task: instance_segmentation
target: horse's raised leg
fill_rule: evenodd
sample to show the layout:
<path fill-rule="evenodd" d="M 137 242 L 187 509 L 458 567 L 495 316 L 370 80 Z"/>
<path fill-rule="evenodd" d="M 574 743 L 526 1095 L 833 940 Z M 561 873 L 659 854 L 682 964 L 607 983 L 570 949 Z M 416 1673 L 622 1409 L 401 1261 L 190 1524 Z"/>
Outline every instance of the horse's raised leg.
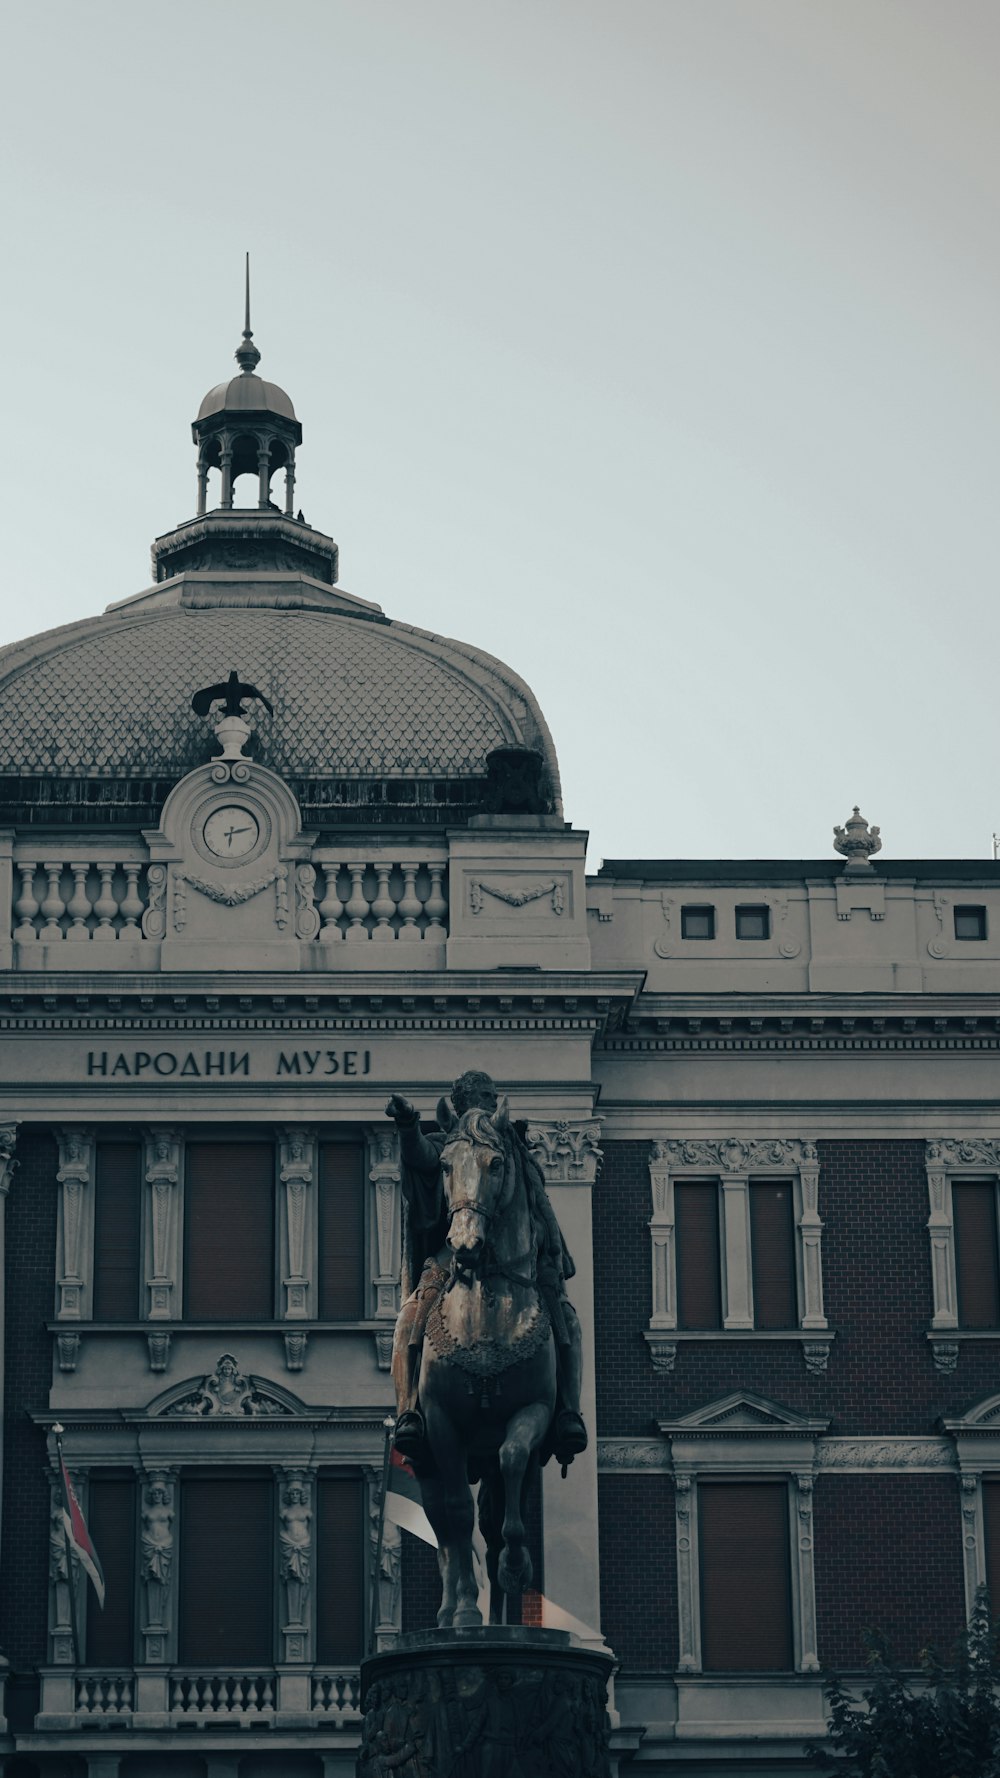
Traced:
<path fill-rule="evenodd" d="M 532 1564 L 525 1540 L 522 1504 L 524 1479 L 530 1458 L 541 1442 L 548 1427 L 551 1413 L 551 1403 L 536 1402 L 515 1413 L 508 1422 L 499 1453 L 499 1461 L 505 1489 L 505 1508 L 503 1524 L 503 1548 L 499 1561 L 498 1574 L 500 1585 L 506 1593 L 521 1593 L 531 1584 Z"/>
<path fill-rule="evenodd" d="M 465 1452 L 451 1423 L 430 1403 L 425 1408 L 427 1436 L 437 1472 L 434 1489 L 433 1514 L 428 1497 L 424 1495 L 425 1508 L 439 1542 L 439 1564 L 443 1583 L 442 1603 L 437 1619 L 439 1627 L 476 1627 L 482 1624 L 472 1550 L 474 1507 L 472 1491 L 468 1481 Z"/>

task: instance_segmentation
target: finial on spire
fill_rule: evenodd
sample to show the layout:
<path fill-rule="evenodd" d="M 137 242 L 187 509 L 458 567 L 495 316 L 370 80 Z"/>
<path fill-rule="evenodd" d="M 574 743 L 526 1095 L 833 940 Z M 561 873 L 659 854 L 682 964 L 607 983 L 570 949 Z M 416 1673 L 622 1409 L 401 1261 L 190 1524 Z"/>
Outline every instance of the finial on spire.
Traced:
<path fill-rule="evenodd" d="M 243 374 L 252 374 L 261 358 L 261 354 L 254 344 L 250 324 L 250 289 L 249 252 L 247 252 L 245 274 L 245 324 L 242 341 L 235 354 Z"/>

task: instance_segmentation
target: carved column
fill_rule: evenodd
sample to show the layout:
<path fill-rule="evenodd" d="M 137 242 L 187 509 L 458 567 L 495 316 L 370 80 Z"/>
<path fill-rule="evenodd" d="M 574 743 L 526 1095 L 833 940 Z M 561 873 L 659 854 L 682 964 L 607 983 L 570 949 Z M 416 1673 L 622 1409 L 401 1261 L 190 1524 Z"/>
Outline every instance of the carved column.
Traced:
<path fill-rule="evenodd" d="M 78 1582 L 78 1564 L 71 1558 L 65 1535 L 61 1481 L 57 1474 L 50 1473 L 49 1570 L 49 1656 L 51 1665 L 71 1667 L 75 1664 L 75 1653 L 72 1612 L 75 1608 L 75 1595 Z"/>
<path fill-rule="evenodd" d="M 582 1408 L 590 1439 L 588 1450 L 575 1459 L 564 1481 L 555 1463 L 549 1463 L 542 1473 L 547 1588 L 550 1596 L 592 1630 L 589 1645 L 601 1649 L 599 1577 L 595 1555 L 598 1545 L 598 1493 L 597 1484 L 592 1191 L 601 1157 L 597 1120 L 530 1125 L 527 1132 L 528 1147 L 542 1169 L 554 1209 L 577 1269 L 567 1292 L 580 1320 L 583 1356 Z"/>
<path fill-rule="evenodd" d="M 367 1564 L 366 1613 L 375 1601 L 374 1648 L 379 1652 L 393 1646 L 401 1628 L 401 1534 L 398 1526 L 386 1519 L 383 1525 L 382 1549 L 378 1575 L 376 1580 L 375 1567 L 378 1550 L 378 1535 L 381 1504 L 381 1470 L 370 1466 L 366 1470 L 369 1534 Z"/>
<path fill-rule="evenodd" d="M 58 1318 L 62 1320 L 79 1320 L 89 1313 L 93 1255 L 93 1194 L 86 1189 L 91 1184 L 94 1153 L 94 1139 L 92 1130 L 74 1128 L 58 1130 L 59 1164 L 56 1177 L 61 1189 L 59 1213 L 59 1246 L 61 1265 L 58 1281 Z"/>
<path fill-rule="evenodd" d="M 145 1135 L 145 1177 L 149 1188 L 146 1253 L 147 1257 L 148 1319 L 153 1320 L 170 1320 L 174 1314 L 173 1294 L 177 1278 L 178 1238 L 175 1209 L 180 1163 L 180 1145 L 175 1131 L 169 1128 L 152 1128 Z"/>
<path fill-rule="evenodd" d="M 961 1501 L 963 1560 L 966 1608 L 966 1615 L 970 1617 L 975 1601 L 977 1588 L 986 1583 L 985 1548 L 985 1533 L 982 1494 L 982 1477 L 980 1473 L 963 1472 L 959 1477 Z"/>
<path fill-rule="evenodd" d="M 697 1494 L 690 1471 L 675 1471 L 675 1532 L 678 1592 L 678 1670 L 684 1672 L 700 1671 L 700 1615 L 698 1605 L 697 1526 Z"/>
<path fill-rule="evenodd" d="M 276 1471 L 278 1482 L 278 1568 L 281 1584 L 281 1660 L 284 1664 L 309 1662 L 312 1657 L 312 1642 L 310 1602 L 313 1558 L 313 1479 L 308 1471 L 300 1468 L 282 1468 Z"/>
<path fill-rule="evenodd" d="M 723 1220 L 723 1249 L 725 1268 L 724 1328 L 731 1330 L 753 1329 L 753 1307 L 749 1212 L 749 1183 L 746 1175 L 725 1174 L 721 1176 Z"/>
<path fill-rule="evenodd" d="M 932 1329 L 955 1329 L 958 1325 L 957 1305 L 955 1295 L 955 1265 L 953 1245 L 954 1239 L 950 1189 L 944 1156 L 939 1142 L 930 1141 L 926 1144 L 925 1161 L 930 1209 L 927 1226 L 930 1239 L 933 1299 Z"/>
<path fill-rule="evenodd" d="M 375 1300 L 375 1318 L 386 1323 L 384 1330 L 375 1332 L 378 1367 L 385 1371 L 390 1367 L 394 1323 L 398 1308 L 398 1286 L 400 1271 L 401 1184 L 398 1139 L 394 1128 L 374 1128 L 369 1133 L 370 1180 L 373 1188 L 373 1219 L 374 1229 L 372 1278 Z"/>
<path fill-rule="evenodd" d="M 144 1650 L 144 1660 L 147 1665 L 165 1665 L 174 1659 L 176 1600 L 176 1587 L 174 1583 L 174 1547 L 176 1470 L 159 1468 L 148 1472 L 142 1479 L 140 1550 L 140 1570 L 142 1607 L 141 1628 Z"/>
<path fill-rule="evenodd" d="M 284 1319 L 308 1319 L 310 1312 L 310 1281 L 312 1250 L 313 1194 L 310 1189 L 314 1181 L 316 1146 L 315 1132 L 303 1128 L 289 1127 L 280 1131 L 280 1179 L 283 1186 L 284 1255 L 283 1284 L 285 1292 Z"/>
<path fill-rule="evenodd" d="M 813 1525 L 813 1475 L 807 1472 L 794 1475 L 793 1504 L 795 1516 L 794 1544 L 796 1567 L 796 1586 L 798 1601 L 798 1667 L 801 1672 L 814 1673 L 821 1671 L 817 1651 Z"/>
<path fill-rule="evenodd" d="M 801 1145 L 799 1167 L 801 1194 L 801 1211 L 799 1222 L 801 1240 L 803 1292 L 801 1326 L 805 1329 L 827 1330 L 828 1325 L 824 1310 L 821 1252 L 821 1243 L 823 1224 L 818 1211 L 819 1161 L 818 1151 L 814 1143 L 805 1140 Z"/>

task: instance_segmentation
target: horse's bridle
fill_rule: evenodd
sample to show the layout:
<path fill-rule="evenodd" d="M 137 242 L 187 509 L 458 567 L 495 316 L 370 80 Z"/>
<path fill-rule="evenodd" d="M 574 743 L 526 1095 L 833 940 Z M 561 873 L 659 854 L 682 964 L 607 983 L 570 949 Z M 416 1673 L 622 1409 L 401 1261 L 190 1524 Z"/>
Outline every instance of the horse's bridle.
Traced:
<path fill-rule="evenodd" d="M 527 1287 L 533 1286 L 535 1280 L 533 1275 L 525 1276 L 495 1264 L 487 1271 L 481 1267 L 488 1252 L 488 1243 L 484 1235 L 480 1265 L 473 1267 L 463 1265 L 453 1249 L 452 1274 L 447 1287 L 449 1291 L 458 1280 L 461 1270 L 480 1277 L 481 1281 L 489 1277 L 502 1277 L 513 1283 Z M 502 1202 L 506 1185 L 506 1178 L 498 1202 L 488 1209 L 470 1198 L 463 1198 L 447 1205 L 447 1219 L 449 1231 L 454 1217 L 460 1210 L 468 1210 L 482 1217 L 487 1227 L 504 1206 Z M 533 1249 L 529 1250 L 512 1263 L 519 1265 L 532 1260 Z M 508 1157 L 505 1150 L 499 1148 L 494 1151 L 507 1163 Z"/>

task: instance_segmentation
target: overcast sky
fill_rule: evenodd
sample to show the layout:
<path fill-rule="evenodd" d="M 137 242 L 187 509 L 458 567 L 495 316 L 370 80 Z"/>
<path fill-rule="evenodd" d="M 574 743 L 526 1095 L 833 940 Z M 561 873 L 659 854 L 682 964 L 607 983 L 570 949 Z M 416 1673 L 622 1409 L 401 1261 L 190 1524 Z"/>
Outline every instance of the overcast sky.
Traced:
<path fill-rule="evenodd" d="M 4 568 L 0 642 L 94 613 L 148 584 L 148 542 L 195 510 L 192 420 L 205 389 L 229 374 L 241 327 L 243 251 L 251 249 L 260 372 L 289 390 L 304 428 L 296 501 L 341 544 L 341 583 L 397 618 L 483 645 L 526 676 L 547 715 L 560 757 L 567 816 L 592 832 L 591 864 L 606 856 L 824 856 L 853 802 L 882 826 L 886 857 L 988 856 L 999 821 L 997 576 L 1000 449 L 1000 10 L 997 0 L 227 0 L 9 0 L 4 19 Z"/>

